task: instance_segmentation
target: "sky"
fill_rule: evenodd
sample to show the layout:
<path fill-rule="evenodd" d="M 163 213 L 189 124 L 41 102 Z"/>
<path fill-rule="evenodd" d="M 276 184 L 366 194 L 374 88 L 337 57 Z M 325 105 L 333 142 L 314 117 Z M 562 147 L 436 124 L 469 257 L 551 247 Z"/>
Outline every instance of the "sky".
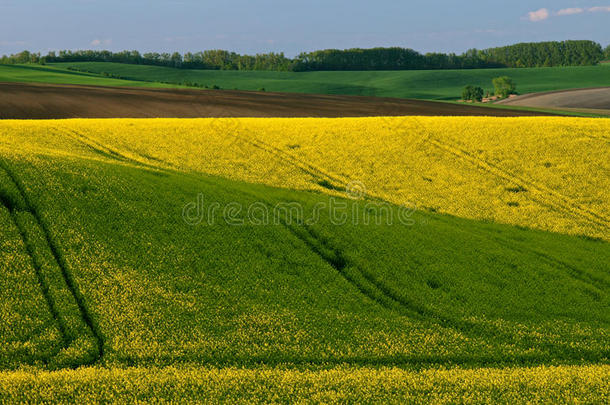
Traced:
<path fill-rule="evenodd" d="M 36 52 L 64 49 L 81 49 L 138 50 L 142 52 L 194 52 L 209 49 L 225 49 L 241 53 L 282 52 L 291 57 L 301 52 L 319 49 L 388 46 L 408 47 L 423 52 L 463 52 L 471 48 L 481 49 L 521 42 L 576 39 L 591 39 L 605 46 L 610 45 L 610 0 L 511 0 L 507 1 L 477 0 L 223 0 L 216 1 L 186 0 L 0 0 L 0 54 L 14 53 L 26 49 Z"/>

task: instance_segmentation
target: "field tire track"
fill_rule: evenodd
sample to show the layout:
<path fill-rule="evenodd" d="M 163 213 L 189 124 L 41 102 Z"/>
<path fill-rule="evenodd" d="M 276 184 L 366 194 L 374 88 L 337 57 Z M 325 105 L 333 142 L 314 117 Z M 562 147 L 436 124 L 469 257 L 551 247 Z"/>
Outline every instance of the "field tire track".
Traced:
<path fill-rule="evenodd" d="M 51 358 L 58 354 L 60 350 L 67 348 L 70 343 L 66 329 L 65 323 L 62 318 L 56 304 L 51 295 L 49 286 L 42 274 L 42 265 L 39 260 L 27 238 L 27 234 L 25 230 L 17 219 L 16 214 L 17 208 L 11 206 L 0 198 L 0 206 L 6 208 L 17 231 L 32 265 L 38 283 L 41 289 L 42 294 L 52 317 L 58 329 L 61 336 L 61 345 L 53 353 L 50 357 L 46 357 L 41 359 L 44 365 L 48 367 Z M 32 332 L 32 336 L 36 335 L 36 332 Z"/>
<path fill-rule="evenodd" d="M 350 180 L 346 181 L 339 176 L 326 171 L 314 165 L 308 163 L 283 150 L 272 145 L 270 145 L 259 139 L 252 137 L 247 137 L 234 133 L 233 135 L 239 140 L 265 152 L 278 157 L 280 160 L 293 166 L 305 173 L 318 180 L 329 180 L 336 183 L 341 187 L 345 187 L 349 184 Z M 338 188 L 336 184 L 334 186 Z"/>
<path fill-rule="evenodd" d="M 163 168 L 149 164 L 127 156 L 119 151 L 94 140 L 74 130 L 68 129 L 50 128 L 60 135 L 65 135 L 75 140 L 90 149 L 95 153 L 110 159 L 124 163 L 135 165 L 156 171 L 163 171 Z M 167 162 L 162 162 L 167 164 Z"/>
<path fill-rule="evenodd" d="M 541 200 L 529 195 L 525 197 L 553 211 L 558 211 L 571 216 L 575 215 L 603 229 L 610 229 L 610 219 L 595 211 L 582 206 L 568 197 L 564 195 L 538 183 L 513 174 L 496 165 L 474 156 L 465 150 L 435 138 L 425 126 L 415 119 L 416 123 L 427 136 L 426 140 L 438 148 L 450 153 L 460 159 L 467 160 L 479 169 L 513 183 L 526 185 L 529 190 L 533 190 L 543 198 Z M 344 180 L 338 176 L 306 162 L 281 149 L 268 144 L 258 139 L 248 139 L 240 136 L 240 139 L 258 148 L 274 155 L 314 177 L 321 179 L 329 179 L 346 188 L 353 180 L 348 177 Z M 367 190 L 367 199 L 389 203 L 388 199 Z"/>
<path fill-rule="evenodd" d="M 8 176 L 17 190 L 24 204 L 24 211 L 31 214 L 36 226 L 40 229 L 46 245 L 52 256 L 55 263 L 61 272 L 61 277 L 75 302 L 82 320 L 91 333 L 95 341 L 95 356 L 89 361 L 85 360 L 81 365 L 89 365 L 98 362 L 102 358 L 104 351 L 104 340 L 99 328 L 95 323 L 85 303 L 85 299 L 79 290 L 67 263 L 52 235 L 49 228 L 46 224 L 35 205 L 30 199 L 23 184 L 4 160 L 0 158 L 0 167 Z M 41 266 L 37 259 L 26 233 L 15 216 L 13 216 L 23 238 L 33 262 L 37 264 L 38 272 L 42 278 Z M 50 306 L 58 317 L 60 312 L 58 307 L 53 301 L 49 293 Z M 41 285 L 48 295 L 49 290 L 46 281 L 42 281 Z M 62 336 L 67 337 L 65 325 L 62 326 Z M 58 322 L 59 326 L 63 322 Z"/>
<path fill-rule="evenodd" d="M 378 281 L 368 273 L 356 268 L 357 274 L 367 281 L 368 285 L 357 279 L 348 271 L 353 268 L 340 251 L 333 247 L 331 243 L 322 238 L 306 226 L 300 231 L 300 227 L 293 227 L 284 222 L 283 225 L 296 237 L 304 243 L 317 255 L 327 263 L 360 292 L 366 296 L 384 307 L 415 318 L 427 320 L 462 331 L 467 335 L 469 333 L 478 336 L 485 335 L 488 339 L 499 333 L 486 325 L 474 324 L 466 320 L 455 320 L 436 315 L 427 310 L 416 307 L 412 308 L 412 303 L 406 302 L 383 284 Z M 76 139 L 92 148 L 96 152 L 113 159 L 157 170 L 163 170 L 157 167 L 146 164 L 115 151 L 109 154 L 110 149 L 93 141 L 88 144 L 87 139 L 78 139 L 79 135 L 75 135 Z M 286 161 L 294 160 L 292 164 L 304 170 L 309 170 L 319 175 L 327 176 L 324 172 L 313 167 L 307 168 L 298 163 L 298 159 L 282 156 L 291 154 L 282 151 L 276 154 Z M 268 151 L 263 144 L 255 147 Z M 529 356 L 525 356 L 529 361 L 533 360 Z"/>
<path fill-rule="evenodd" d="M 444 142 L 433 136 L 432 132 L 416 120 L 423 132 L 427 135 L 426 140 L 436 147 L 452 154 L 458 158 L 469 162 L 479 169 L 509 182 L 527 186 L 529 191 L 533 190 L 543 197 L 543 199 L 549 199 L 549 202 L 542 202 L 558 208 L 569 215 L 575 215 L 605 229 L 610 229 L 610 219 L 595 211 L 582 206 L 568 197 L 547 187 L 509 172 L 499 166 L 477 157 L 465 150 L 448 142 Z M 542 203 L 532 197 L 528 197 L 534 201 Z M 553 196 L 556 201 L 552 202 L 553 198 L 547 198 Z"/>
<path fill-rule="evenodd" d="M 513 341 L 514 336 L 490 326 L 465 319 L 460 319 L 444 316 L 425 307 L 419 305 L 396 293 L 373 275 L 350 262 L 339 249 L 304 223 L 296 224 L 288 223 L 285 218 L 280 218 L 280 222 L 287 230 L 336 271 L 351 285 L 364 296 L 386 309 L 419 321 L 432 323 L 444 327 L 453 329 L 469 337 L 483 338 L 495 340 Z M 248 193 L 242 192 L 263 202 L 273 211 L 273 205 L 260 196 Z M 537 344 L 533 340 L 525 343 L 533 347 Z M 549 349 L 555 349 L 558 347 L 549 344 Z M 562 346 L 565 351 L 571 348 Z"/>
<path fill-rule="evenodd" d="M 314 232 L 306 225 L 302 224 L 297 227 L 287 224 L 282 218 L 281 222 L 284 227 L 297 238 L 303 242 L 308 248 L 322 259 L 334 269 L 350 284 L 363 295 L 372 301 L 389 310 L 394 311 L 415 319 L 424 320 L 427 311 L 412 303 L 407 302 L 381 286 L 375 279 L 352 264 L 345 258 L 341 251 L 333 247 L 326 241 Z"/>
<path fill-rule="evenodd" d="M 432 323 L 443 327 L 452 329 L 469 338 L 481 338 L 491 341 L 506 342 L 515 340 L 515 336 L 508 332 L 502 331 L 490 325 L 475 322 L 471 320 L 445 316 L 418 305 L 393 291 L 371 274 L 352 263 L 338 249 L 304 224 L 296 226 L 287 224 L 282 220 L 283 225 L 312 251 L 325 261 L 364 296 L 386 309 L 419 321 Z M 539 341 L 538 337 L 521 336 L 520 346 L 527 348 L 544 348 L 550 351 L 557 351 L 560 347 L 563 354 L 568 359 L 580 358 L 584 355 L 595 357 L 597 354 L 588 353 L 572 347 L 568 344 L 544 342 Z M 354 274 L 348 271 L 352 270 Z"/>

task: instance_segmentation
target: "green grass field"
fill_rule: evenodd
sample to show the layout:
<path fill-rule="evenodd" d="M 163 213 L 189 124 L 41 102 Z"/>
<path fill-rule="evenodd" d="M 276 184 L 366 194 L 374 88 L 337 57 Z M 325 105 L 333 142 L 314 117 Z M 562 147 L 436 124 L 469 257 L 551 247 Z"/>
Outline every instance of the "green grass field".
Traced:
<path fill-rule="evenodd" d="M 534 92 L 589 87 L 610 86 L 610 65 L 583 67 L 457 70 L 421 71 L 324 72 L 309 72 L 299 73 L 291 72 L 188 70 L 160 67 L 94 62 L 55 64 L 51 66 L 0 66 L 0 81 L 47 82 L 57 83 L 169 87 L 161 82 L 180 84 L 187 82 L 196 83 L 210 87 L 216 85 L 224 89 L 257 90 L 265 87 L 265 91 L 374 96 L 442 100 L 455 100 L 460 98 L 462 88 L 468 84 L 478 85 L 492 91 L 491 79 L 498 76 L 507 75 L 513 78 L 522 94 Z M 67 66 L 100 74 L 104 72 L 132 80 L 117 80 L 94 74 L 66 70 Z"/>
<path fill-rule="evenodd" d="M 360 220 L 339 225 L 331 213 L 317 208 L 332 197 L 319 192 L 282 189 L 220 178 L 195 171 L 177 170 L 152 156 L 131 157 L 133 152 L 87 140 L 87 135 L 48 121 L 15 127 L 0 125 L 0 224 L 3 236 L 0 264 L 11 271 L 0 282 L 1 351 L 0 400 L 100 400 L 118 395 L 140 399 L 167 398 L 180 391 L 186 399 L 283 400 L 306 398 L 322 400 L 458 401 L 467 393 L 473 403 L 485 400 L 594 401 L 608 395 L 610 302 L 610 244 L 597 239 L 551 233 L 416 210 L 404 224 L 387 220 L 399 217 L 400 207 L 388 204 L 377 210 L 371 202 L 333 197 Z M 251 218 L 281 204 L 298 204 L 312 223 L 300 224 L 282 210 L 276 222 L 260 224 Z M 185 209 L 201 195 L 204 223 L 184 220 Z M 248 218 L 244 207 L 259 207 Z"/>
<path fill-rule="evenodd" d="M 91 85 L 104 86 L 111 86 L 164 87 L 179 87 L 158 83 L 151 83 L 140 81 L 136 81 L 122 80 L 104 77 L 94 74 L 70 71 L 59 67 L 34 65 L 0 65 L 0 82 L 46 83 L 59 84 Z"/>

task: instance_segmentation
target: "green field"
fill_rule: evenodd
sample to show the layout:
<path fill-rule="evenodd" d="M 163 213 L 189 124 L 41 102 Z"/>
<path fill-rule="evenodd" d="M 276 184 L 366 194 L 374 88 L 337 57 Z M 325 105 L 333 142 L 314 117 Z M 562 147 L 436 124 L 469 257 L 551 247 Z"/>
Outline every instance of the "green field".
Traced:
<path fill-rule="evenodd" d="M 177 86 L 171 86 L 159 83 L 150 83 L 139 81 L 122 80 L 104 77 L 94 74 L 70 71 L 59 67 L 34 65 L 0 65 L 0 82 L 46 83 L 57 84 L 91 85 L 106 86 L 169 87 L 179 87 Z"/>
<path fill-rule="evenodd" d="M 527 93 L 576 88 L 610 86 L 610 65 L 575 67 L 506 69 L 407 71 L 333 72 L 303 72 L 237 71 L 193 70 L 99 62 L 57 63 L 52 66 L 0 66 L 0 81 L 48 82 L 57 83 L 144 86 L 160 87 L 169 85 L 160 82 L 173 83 L 177 85 L 188 82 L 210 87 L 215 85 L 225 89 L 258 90 L 264 87 L 265 91 L 374 96 L 439 100 L 455 100 L 460 98 L 462 88 L 468 84 L 478 85 L 487 90 L 492 91 L 492 78 L 504 75 L 512 77 L 517 84 L 519 93 Z M 66 70 L 67 66 L 100 74 L 104 72 L 132 80 L 123 81 L 98 75 Z"/>
<path fill-rule="evenodd" d="M 141 399 L 171 398 L 175 391 L 195 400 L 201 397 L 274 400 L 292 398 L 368 400 L 457 400 L 468 393 L 472 400 L 595 400 L 608 393 L 610 303 L 610 243 L 594 238 L 571 236 L 415 210 L 405 224 L 387 220 L 399 217 L 400 206 L 392 205 L 376 210 L 370 201 L 334 197 L 360 220 L 338 225 L 332 214 L 316 207 L 329 202 L 329 194 L 283 189 L 215 177 L 195 170 L 179 170 L 153 156 L 133 157 L 136 150 L 98 142 L 68 122 L 14 123 L 0 124 L 0 224 L 4 238 L 0 261 L 11 270 L 0 291 L 2 347 L 0 354 L 0 400 L 80 399 L 84 401 L 126 395 Z M 219 209 L 216 217 L 205 211 L 203 224 L 185 220 L 184 208 L 197 201 L 198 195 L 209 205 L 269 208 L 297 203 L 314 223 L 300 224 L 281 211 L 277 223 L 260 224 L 244 214 Z M 98 121 L 98 125 L 139 125 L 137 121 Z M 71 367 L 95 365 L 70 372 Z"/>

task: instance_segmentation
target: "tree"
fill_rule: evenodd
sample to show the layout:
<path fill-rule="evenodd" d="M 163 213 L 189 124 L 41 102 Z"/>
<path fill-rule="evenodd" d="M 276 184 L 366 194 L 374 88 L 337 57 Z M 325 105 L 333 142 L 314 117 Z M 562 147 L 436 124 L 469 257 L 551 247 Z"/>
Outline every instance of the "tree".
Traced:
<path fill-rule="evenodd" d="M 473 91 L 473 100 L 481 102 L 484 94 L 484 90 L 480 87 L 476 86 Z"/>
<path fill-rule="evenodd" d="M 282 53 L 271 53 L 251 55 L 244 55 L 224 50 L 211 50 L 194 53 L 149 53 L 141 54 L 137 51 L 112 52 L 107 50 L 63 50 L 56 53 L 51 51 L 45 56 L 27 51 L 0 58 L 1 64 L 30 63 L 40 63 L 41 58 L 45 58 L 46 63 L 67 62 L 108 62 L 164 66 L 185 69 L 305 71 L 400 70 L 433 69 L 460 69 L 516 67 L 568 66 L 595 65 L 604 60 L 610 59 L 610 46 L 604 49 L 600 44 L 592 41 L 558 41 L 553 42 L 525 43 L 483 50 L 471 49 L 460 55 L 454 54 L 432 53 L 422 54 L 412 49 L 398 47 L 362 49 L 358 48 L 341 50 L 331 49 L 302 53 L 295 58 L 288 58 Z"/>
<path fill-rule="evenodd" d="M 514 94 L 516 91 L 516 85 L 510 77 L 506 76 L 501 77 L 493 78 L 492 82 L 494 86 L 495 90 L 495 95 L 504 98 L 508 97 L 510 94 Z"/>
<path fill-rule="evenodd" d="M 483 97 L 484 91 L 481 87 L 470 85 L 468 85 L 463 89 L 462 94 L 462 98 L 463 100 L 472 101 L 481 101 Z"/>

